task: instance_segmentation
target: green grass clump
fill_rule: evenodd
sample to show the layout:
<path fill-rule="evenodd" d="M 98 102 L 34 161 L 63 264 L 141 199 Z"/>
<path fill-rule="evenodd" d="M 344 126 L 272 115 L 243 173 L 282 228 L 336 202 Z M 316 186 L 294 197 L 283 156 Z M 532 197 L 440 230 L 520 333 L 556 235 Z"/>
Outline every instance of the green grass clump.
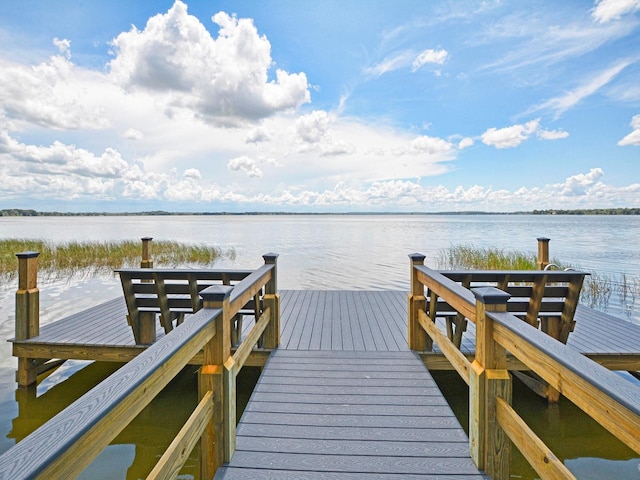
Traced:
<path fill-rule="evenodd" d="M 17 275 L 18 260 L 14 254 L 25 251 L 39 251 L 38 268 L 45 276 L 59 277 L 78 274 L 95 275 L 111 272 L 113 269 L 140 266 L 142 247 L 139 241 L 85 242 L 52 243 L 40 240 L 12 239 L 0 240 L 0 276 L 8 281 Z M 152 244 L 152 256 L 155 267 L 171 268 L 184 265 L 210 266 L 223 255 L 219 248 L 202 245 L 194 245 L 171 241 L 157 241 Z"/>
<path fill-rule="evenodd" d="M 461 245 L 442 249 L 438 252 L 437 263 L 439 269 L 467 269 L 490 270 L 531 270 L 536 268 L 536 256 L 516 251 L 510 251 L 494 248 L 486 248 Z"/>

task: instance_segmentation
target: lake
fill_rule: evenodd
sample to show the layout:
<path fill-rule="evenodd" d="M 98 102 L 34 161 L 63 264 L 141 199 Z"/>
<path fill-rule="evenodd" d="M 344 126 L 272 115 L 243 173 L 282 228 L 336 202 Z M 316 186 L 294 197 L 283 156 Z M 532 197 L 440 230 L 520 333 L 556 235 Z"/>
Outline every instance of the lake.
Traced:
<path fill-rule="evenodd" d="M 640 324 L 640 292 L 626 297 L 623 302 L 614 292 L 624 277 L 632 284 L 640 278 L 640 216 L 439 215 L 223 215 L 215 216 L 49 217 L 0 217 L 0 238 L 42 239 L 53 242 L 80 241 L 134 240 L 144 237 L 218 246 L 224 254 L 216 266 L 227 268 L 255 268 L 263 263 L 261 255 L 268 252 L 278 253 L 278 283 L 280 289 L 308 289 L 409 290 L 409 253 L 418 252 L 426 255 L 426 264 L 437 269 L 440 251 L 454 245 L 468 245 L 529 252 L 535 257 L 538 237 L 550 238 L 550 258 L 608 278 L 614 291 L 607 312 Z M 113 371 L 113 367 L 72 362 L 38 387 L 38 398 L 30 398 L 15 388 L 14 375 L 16 360 L 11 356 L 9 343 L 0 343 L 0 453 L 86 390 L 91 383 Z M 526 395 L 518 395 L 536 429 L 548 427 L 555 437 L 564 431 L 557 453 L 562 456 L 562 443 L 586 445 L 586 456 L 573 456 L 574 449 L 565 450 L 568 466 L 582 478 L 603 478 L 602 472 L 612 478 L 640 478 L 636 456 L 617 444 L 567 401 L 551 408 Z M 179 428 L 179 419 L 195 404 L 194 375 L 188 374 L 178 379 L 96 461 L 82 478 L 137 478 L 143 476 L 148 464 L 162 451 L 163 441 L 171 437 L 173 425 L 155 426 L 153 411 L 168 412 Z M 111 276 L 88 278 L 78 275 L 70 279 L 41 282 L 41 325 L 101 302 L 122 294 L 118 278 Z M 15 283 L 0 285 L 0 332 L 3 339 L 13 337 Z M 444 374 L 439 380 L 443 389 L 453 398 L 457 397 L 458 381 Z M 520 478 L 535 478 L 535 473 L 518 465 Z M 196 475 L 194 464 L 183 470 L 186 479 Z M 460 415 L 464 415 L 464 402 L 453 407 Z M 26 410 L 37 412 L 31 420 Z M 70 380 L 54 387 L 64 377 Z M 571 428 L 578 420 L 580 429 Z"/>

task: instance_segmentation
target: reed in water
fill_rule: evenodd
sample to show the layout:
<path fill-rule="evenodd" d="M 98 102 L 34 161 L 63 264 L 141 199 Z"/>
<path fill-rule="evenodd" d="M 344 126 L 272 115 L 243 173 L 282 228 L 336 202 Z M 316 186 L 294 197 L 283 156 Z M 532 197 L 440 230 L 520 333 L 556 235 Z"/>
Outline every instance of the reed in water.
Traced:
<path fill-rule="evenodd" d="M 76 274 L 95 275 L 110 272 L 114 269 L 128 267 L 139 267 L 141 257 L 141 245 L 139 241 L 100 241 L 55 243 L 42 240 L 16 239 L 0 239 L 0 276 L 6 280 L 12 280 L 17 274 L 17 260 L 15 254 L 24 251 L 39 251 L 38 268 L 45 276 L 57 278 Z M 210 266 L 223 256 L 233 257 L 233 251 L 224 253 L 218 248 L 201 244 L 189 244 L 172 241 L 154 241 L 152 248 L 153 261 L 156 267 L 169 268 L 188 265 L 199 266 Z"/>

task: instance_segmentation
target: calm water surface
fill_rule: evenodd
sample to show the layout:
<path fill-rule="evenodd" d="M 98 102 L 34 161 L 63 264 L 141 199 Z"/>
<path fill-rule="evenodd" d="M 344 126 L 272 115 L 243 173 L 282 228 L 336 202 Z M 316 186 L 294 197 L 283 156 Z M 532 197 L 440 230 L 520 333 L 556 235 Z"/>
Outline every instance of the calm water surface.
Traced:
<path fill-rule="evenodd" d="M 549 237 L 552 259 L 614 278 L 640 278 L 640 218 L 620 216 L 422 216 L 418 215 L 360 216 L 322 216 L 39 217 L 0 217 L 0 238 L 36 238 L 54 242 L 75 241 L 135 240 L 147 235 L 157 239 L 214 245 L 234 255 L 225 255 L 216 266 L 238 268 L 254 268 L 262 264 L 261 254 L 272 252 L 279 253 L 278 281 L 280 289 L 409 289 L 409 252 L 425 253 L 427 265 L 437 268 L 437 260 L 442 249 L 459 244 L 536 253 L 538 236 Z M 549 443 L 578 478 L 640 478 L 638 458 L 566 401 L 550 409 L 542 402 L 518 391 L 514 394 L 521 413 Z M 143 478 L 195 406 L 195 373 L 188 371 L 179 377 L 100 456 L 84 474 L 82 478 Z M 113 370 L 116 366 L 70 362 L 39 385 L 37 394 L 15 390 L 14 374 L 16 362 L 11 355 L 9 343 L 0 342 L 0 452 L 6 450 Z M 68 314 L 123 294 L 116 277 L 86 278 L 80 277 L 41 283 L 41 324 L 45 324 Z M 13 337 L 15 284 L 0 285 L 0 339 Z M 464 384 L 444 373 L 439 379 L 441 387 L 453 401 L 452 407 L 465 422 Z M 630 297 L 624 305 L 612 300 L 609 312 L 637 322 L 640 298 Z M 512 470 L 513 478 L 537 478 L 516 456 Z M 197 458 L 191 458 L 183 471 L 184 478 L 197 478 Z"/>

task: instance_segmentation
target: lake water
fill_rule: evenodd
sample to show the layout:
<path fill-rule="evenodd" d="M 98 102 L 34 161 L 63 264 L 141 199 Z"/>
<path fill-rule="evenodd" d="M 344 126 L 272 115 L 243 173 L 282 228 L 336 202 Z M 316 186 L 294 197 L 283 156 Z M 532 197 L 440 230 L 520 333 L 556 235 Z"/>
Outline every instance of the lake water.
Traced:
<path fill-rule="evenodd" d="M 41 239 L 54 242 L 77 241 L 134 240 L 144 237 L 217 246 L 225 253 L 216 266 L 236 268 L 255 268 L 263 263 L 261 255 L 268 252 L 278 253 L 278 283 L 280 289 L 409 289 L 409 253 L 418 252 L 426 255 L 426 264 L 436 269 L 440 251 L 454 245 L 469 245 L 529 252 L 535 257 L 538 237 L 550 238 L 550 258 L 608 277 L 614 290 L 624 274 L 629 279 L 640 279 L 640 217 L 626 216 L 432 215 L 229 215 L 224 216 L 74 217 L 0 217 L 0 238 Z M 0 343 L 0 452 L 5 450 L 112 370 L 112 366 L 94 365 L 81 369 L 84 363 L 72 362 L 38 387 L 37 398 L 15 389 L 14 375 L 16 360 L 11 356 L 9 343 Z M 582 478 L 640 478 L 637 457 L 613 441 L 568 402 L 549 408 L 535 400 L 523 399 L 528 420 L 552 431 L 554 438 L 561 429 L 565 440 L 554 446 L 561 457 L 565 448 L 566 463 Z M 188 374 L 178 379 L 98 459 L 84 474 L 84 478 L 137 478 L 142 475 L 173 433 L 173 425 L 157 425 L 153 411 L 169 411 L 179 429 L 181 416 L 195 406 L 194 375 Z M 41 325 L 122 294 L 118 279 L 112 276 L 86 278 L 78 277 L 41 283 Z M 4 339 L 13 337 L 15 283 L 0 285 L 0 336 Z M 614 294 L 608 308 L 609 312 L 639 323 L 640 298 L 630 295 L 623 302 Z M 444 390 L 460 388 L 455 378 L 443 375 Z M 535 478 L 535 474 L 519 464 L 516 474 L 523 478 Z M 186 478 L 197 476 L 193 462 L 183 472 Z M 574 454 L 575 442 L 587 446 L 586 454 Z M 464 416 L 463 403 L 453 406 Z M 69 381 L 53 387 L 60 379 L 69 377 Z M 577 417 L 582 428 L 574 429 Z M 579 431 L 580 439 L 571 437 Z"/>

